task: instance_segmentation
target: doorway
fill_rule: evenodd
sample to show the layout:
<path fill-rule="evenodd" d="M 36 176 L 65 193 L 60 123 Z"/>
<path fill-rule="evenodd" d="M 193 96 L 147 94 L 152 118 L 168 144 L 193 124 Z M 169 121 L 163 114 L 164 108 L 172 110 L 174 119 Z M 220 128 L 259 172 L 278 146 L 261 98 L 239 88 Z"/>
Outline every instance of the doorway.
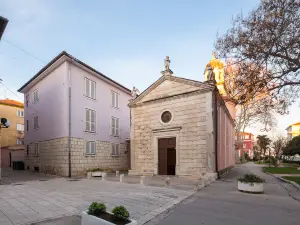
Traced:
<path fill-rule="evenodd" d="M 158 174 L 161 175 L 176 175 L 176 139 L 175 137 L 173 138 L 162 138 L 158 139 Z"/>

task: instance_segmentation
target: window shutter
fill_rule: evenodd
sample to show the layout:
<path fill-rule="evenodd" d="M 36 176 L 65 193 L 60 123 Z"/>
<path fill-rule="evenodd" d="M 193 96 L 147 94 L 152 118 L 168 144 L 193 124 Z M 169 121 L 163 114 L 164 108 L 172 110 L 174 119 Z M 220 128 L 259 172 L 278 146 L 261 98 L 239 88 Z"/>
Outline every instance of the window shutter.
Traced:
<path fill-rule="evenodd" d="M 86 131 L 90 131 L 91 128 L 90 123 L 90 110 L 86 109 Z"/>
<path fill-rule="evenodd" d="M 89 97 L 90 90 L 90 86 L 89 81 L 86 77 L 85 80 L 85 95 Z"/>
<path fill-rule="evenodd" d="M 91 132 L 95 132 L 96 130 L 96 111 L 92 110 L 90 110 L 91 112 L 91 119 L 90 117 L 91 121 Z"/>
<path fill-rule="evenodd" d="M 112 144 L 112 155 L 115 155 L 115 144 Z"/>
<path fill-rule="evenodd" d="M 111 104 L 113 108 L 115 104 L 115 97 L 114 92 L 111 92 L 112 103 Z"/>
<path fill-rule="evenodd" d="M 94 142 L 91 142 L 91 154 L 95 154 L 96 152 L 96 142 L 92 141 Z"/>
<path fill-rule="evenodd" d="M 115 94 L 116 98 L 116 103 L 115 107 L 119 108 L 118 107 L 118 102 L 119 96 L 116 92 Z"/>
<path fill-rule="evenodd" d="M 117 144 L 116 147 L 116 155 L 119 155 L 120 153 L 119 148 L 119 144 Z"/>
<path fill-rule="evenodd" d="M 90 144 L 87 140 L 85 147 L 85 153 L 88 154 L 89 154 L 89 148 L 90 150 L 89 145 Z"/>
<path fill-rule="evenodd" d="M 96 83 L 92 81 L 90 82 L 91 84 L 91 96 L 90 97 L 94 99 L 95 99 L 96 84 Z"/>
<path fill-rule="evenodd" d="M 111 135 L 115 135 L 115 119 L 113 116 L 111 119 Z"/>
<path fill-rule="evenodd" d="M 119 119 L 117 118 L 115 118 L 116 124 L 115 123 L 116 126 L 115 131 L 115 135 L 118 136 L 119 136 Z"/>

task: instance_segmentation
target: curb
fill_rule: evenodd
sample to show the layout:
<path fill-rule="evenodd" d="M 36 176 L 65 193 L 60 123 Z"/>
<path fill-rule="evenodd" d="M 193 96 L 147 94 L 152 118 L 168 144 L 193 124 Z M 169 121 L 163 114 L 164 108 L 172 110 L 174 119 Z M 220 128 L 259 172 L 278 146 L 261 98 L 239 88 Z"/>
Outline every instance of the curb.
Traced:
<path fill-rule="evenodd" d="M 277 176 L 271 173 L 265 172 L 263 172 L 274 177 L 286 183 L 292 184 L 293 186 L 299 190 L 300 190 L 300 185 L 293 181 L 287 180 L 281 177 L 282 176 Z"/>

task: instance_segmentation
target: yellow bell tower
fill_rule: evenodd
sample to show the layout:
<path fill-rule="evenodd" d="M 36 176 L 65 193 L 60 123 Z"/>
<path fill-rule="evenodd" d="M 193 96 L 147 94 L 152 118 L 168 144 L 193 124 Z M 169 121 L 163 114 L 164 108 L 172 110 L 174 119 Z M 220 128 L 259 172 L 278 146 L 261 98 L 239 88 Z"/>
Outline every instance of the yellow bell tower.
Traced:
<path fill-rule="evenodd" d="M 214 80 L 216 81 L 216 85 L 219 91 L 222 96 L 227 96 L 227 94 L 225 88 L 224 76 L 225 70 L 224 64 L 221 60 L 216 58 L 216 54 L 214 53 L 213 52 L 212 58 L 206 66 L 204 74 L 205 78 L 206 81 L 211 79 L 212 77 L 210 76 L 214 76 Z"/>

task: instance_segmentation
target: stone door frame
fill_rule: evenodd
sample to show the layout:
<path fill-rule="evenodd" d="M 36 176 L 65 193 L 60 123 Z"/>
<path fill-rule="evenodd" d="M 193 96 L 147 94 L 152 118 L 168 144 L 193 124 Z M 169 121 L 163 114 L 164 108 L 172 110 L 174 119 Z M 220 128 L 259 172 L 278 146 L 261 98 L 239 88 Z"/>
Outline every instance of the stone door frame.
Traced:
<path fill-rule="evenodd" d="M 181 127 L 172 127 L 174 128 L 170 128 L 154 129 L 152 130 L 153 134 L 152 144 L 152 148 L 154 155 L 153 154 L 154 160 L 154 167 L 153 169 L 154 175 L 158 175 L 158 139 L 165 138 L 175 138 L 176 140 L 176 146 L 175 144 L 176 152 L 176 162 L 175 175 L 178 175 L 180 170 L 180 133 Z"/>

